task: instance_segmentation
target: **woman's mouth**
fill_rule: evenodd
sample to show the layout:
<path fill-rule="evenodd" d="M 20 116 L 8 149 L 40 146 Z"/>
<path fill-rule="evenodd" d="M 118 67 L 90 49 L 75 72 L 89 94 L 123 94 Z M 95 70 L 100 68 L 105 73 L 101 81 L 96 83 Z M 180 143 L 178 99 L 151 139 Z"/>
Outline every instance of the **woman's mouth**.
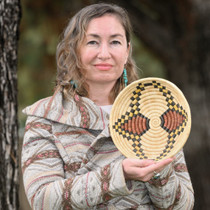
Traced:
<path fill-rule="evenodd" d="M 99 63 L 101 64 L 96 64 L 94 65 L 97 69 L 106 71 L 111 69 L 113 66 L 114 65 L 103 63 Z"/>

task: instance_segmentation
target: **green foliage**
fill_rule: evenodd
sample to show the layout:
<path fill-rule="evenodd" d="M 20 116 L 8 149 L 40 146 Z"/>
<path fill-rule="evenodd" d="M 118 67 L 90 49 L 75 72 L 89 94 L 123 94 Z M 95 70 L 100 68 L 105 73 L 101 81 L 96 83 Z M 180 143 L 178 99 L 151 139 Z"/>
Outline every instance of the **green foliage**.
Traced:
<path fill-rule="evenodd" d="M 145 47 L 140 39 L 138 39 L 134 34 L 133 36 L 133 53 L 134 59 L 136 62 L 137 66 L 139 69 L 140 77 L 157 77 L 166 78 L 166 70 L 160 60 L 156 57 Z"/>
<path fill-rule="evenodd" d="M 19 92 L 18 96 L 19 104 L 19 115 L 20 127 L 24 127 L 25 116 L 21 112 L 24 107 L 31 104 L 37 100 L 52 94 L 52 90 L 53 90 L 56 71 L 55 58 L 55 52 L 56 46 L 58 42 L 58 32 L 55 28 L 52 20 L 50 20 L 46 13 L 42 12 L 38 15 L 35 10 L 33 10 L 28 2 L 23 1 L 22 5 L 23 13 L 23 17 L 21 23 L 20 36 L 19 47 L 18 82 L 18 86 Z"/>

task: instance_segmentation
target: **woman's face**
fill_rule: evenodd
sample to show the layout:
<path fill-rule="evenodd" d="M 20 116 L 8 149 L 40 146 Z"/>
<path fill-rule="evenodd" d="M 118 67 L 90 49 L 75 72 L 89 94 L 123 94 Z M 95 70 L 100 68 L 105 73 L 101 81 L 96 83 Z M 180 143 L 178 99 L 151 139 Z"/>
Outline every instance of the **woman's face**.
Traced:
<path fill-rule="evenodd" d="M 124 28 L 116 16 L 112 15 L 107 15 L 91 20 L 87 28 L 86 36 L 80 48 L 80 55 L 82 64 L 84 69 L 86 81 L 89 86 L 96 84 L 107 84 L 114 85 L 117 79 L 121 76 L 128 57 L 129 51 L 128 43 L 127 42 Z"/>

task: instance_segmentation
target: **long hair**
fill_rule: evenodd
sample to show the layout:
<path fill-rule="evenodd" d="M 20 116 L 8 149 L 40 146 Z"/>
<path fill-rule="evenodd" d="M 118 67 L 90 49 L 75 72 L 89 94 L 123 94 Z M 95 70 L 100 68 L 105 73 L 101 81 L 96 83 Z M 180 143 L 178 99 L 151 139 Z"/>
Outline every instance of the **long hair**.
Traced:
<path fill-rule="evenodd" d="M 56 85 L 62 88 L 65 96 L 72 95 L 76 91 L 79 95 L 88 97 L 88 87 L 85 81 L 85 78 L 81 70 L 82 69 L 82 65 L 79 54 L 79 48 L 85 37 L 85 35 L 88 25 L 92 19 L 104 16 L 104 15 L 109 14 L 113 15 L 117 17 L 121 23 L 125 31 L 126 38 L 127 44 L 130 48 L 129 54 L 126 65 L 128 81 L 128 84 L 132 82 L 138 78 L 135 63 L 131 56 L 132 52 L 131 36 L 132 30 L 131 24 L 127 13 L 124 9 L 118 6 L 113 4 L 99 3 L 100 4 L 95 4 L 85 7 L 77 13 L 72 17 L 63 33 L 63 37 L 57 47 L 56 57 L 57 67 L 57 72 Z M 123 75 L 117 81 L 110 94 L 110 98 L 112 102 L 124 87 Z M 71 81 L 75 81 L 77 86 L 75 89 L 75 84 L 72 84 Z"/>

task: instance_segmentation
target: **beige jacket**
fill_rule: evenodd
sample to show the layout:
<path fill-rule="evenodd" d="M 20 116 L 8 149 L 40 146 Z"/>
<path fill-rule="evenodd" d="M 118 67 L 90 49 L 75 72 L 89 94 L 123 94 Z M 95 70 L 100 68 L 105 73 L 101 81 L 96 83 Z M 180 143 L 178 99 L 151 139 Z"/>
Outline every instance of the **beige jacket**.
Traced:
<path fill-rule="evenodd" d="M 27 197 L 32 208 L 36 210 L 79 209 L 151 209 L 180 209 L 187 210 L 193 208 L 194 198 L 192 186 L 185 162 L 184 156 L 182 151 L 178 153 L 175 161 L 168 167 L 162 171 L 160 179 L 146 183 L 138 181 L 125 181 L 122 166 L 122 161 L 125 157 L 120 153 L 113 143 L 108 129 L 109 119 L 109 115 L 87 98 L 76 96 L 69 100 L 64 101 L 61 93 L 58 93 L 53 96 L 43 99 L 28 107 L 23 112 L 28 115 L 25 130 L 24 141 L 22 151 L 22 167 L 24 184 Z"/>

